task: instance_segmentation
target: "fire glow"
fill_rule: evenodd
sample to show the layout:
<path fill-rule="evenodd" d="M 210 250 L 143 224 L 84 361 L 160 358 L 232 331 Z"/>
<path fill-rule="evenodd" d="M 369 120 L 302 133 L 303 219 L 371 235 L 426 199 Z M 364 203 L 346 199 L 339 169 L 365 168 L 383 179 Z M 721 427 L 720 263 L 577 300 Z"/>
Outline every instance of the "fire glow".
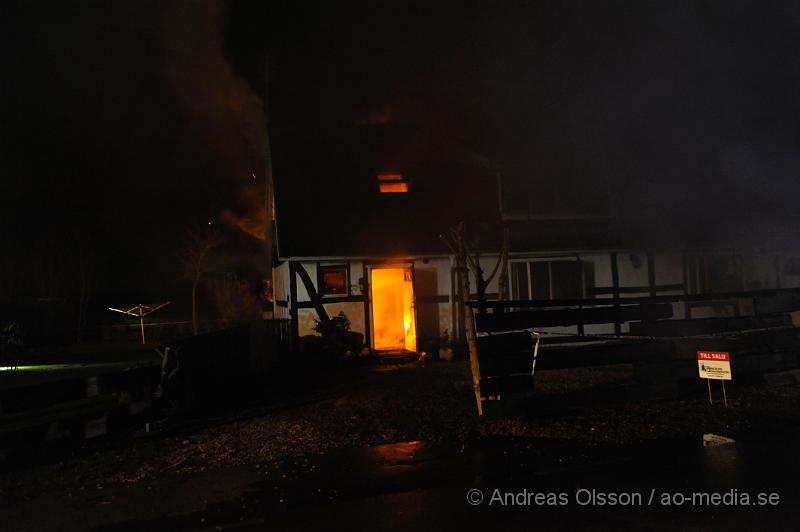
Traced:
<path fill-rule="evenodd" d="M 401 174 L 390 173 L 378 174 L 379 187 L 380 193 L 405 193 L 409 191 L 408 183 Z"/>
<path fill-rule="evenodd" d="M 372 295 L 374 346 L 376 350 L 401 350 L 416 351 L 416 332 L 413 302 L 413 285 L 410 271 L 402 268 L 377 268 L 372 271 L 371 279 Z"/>

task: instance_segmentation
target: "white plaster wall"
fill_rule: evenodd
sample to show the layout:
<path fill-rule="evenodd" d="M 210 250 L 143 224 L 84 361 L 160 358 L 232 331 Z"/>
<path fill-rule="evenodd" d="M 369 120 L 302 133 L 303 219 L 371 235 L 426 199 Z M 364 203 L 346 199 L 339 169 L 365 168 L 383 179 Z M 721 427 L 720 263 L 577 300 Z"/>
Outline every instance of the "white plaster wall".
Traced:
<path fill-rule="evenodd" d="M 660 285 L 683 284 L 683 264 L 682 253 L 676 252 L 656 252 L 654 255 L 655 285 Z"/>
<path fill-rule="evenodd" d="M 614 324 L 585 324 L 584 327 L 584 333 L 587 335 L 609 335 L 614 334 Z"/>
<path fill-rule="evenodd" d="M 430 272 L 436 276 L 436 295 L 450 296 L 450 261 L 448 257 L 426 259 L 424 262 L 421 258 L 414 261 L 415 269 L 421 269 Z M 364 314 L 364 306 L 362 302 L 350 302 L 346 303 L 324 303 L 326 310 L 330 316 L 335 316 L 339 311 L 343 311 L 351 321 L 351 330 L 365 334 L 367 326 Z M 300 336 L 317 334 L 313 329 L 317 315 L 314 309 L 298 309 L 298 331 Z M 440 335 L 453 330 L 452 316 L 450 303 L 437 303 L 439 329 Z M 363 295 L 358 281 L 364 276 L 362 260 L 350 260 L 350 288 L 352 295 Z M 302 261 L 302 265 L 308 273 L 313 285 L 317 290 L 317 261 Z M 280 275 L 286 300 L 289 298 L 289 273 L 287 264 L 283 265 Z M 298 276 L 297 281 L 297 299 L 300 302 L 311 300 L 304 285 Z M 342 261 L 326 261 L 322 264 L 328 263 L 347 262 L 343 259 Z"/>
<path fill-rule="evenodd" d="M 300 308 L 302 309 L 298 309 L 298 334 L 300 337 L 308 335 L 319 335 L 313 329 L 319 316 L 314 309 Z"/>
<path fill-rule="evenodd" d="M 330 318 L 336 316 L 339 312 L 343 312 L 351 322 L 350 330 L 364 334 L 366 330 L 366 325 L 364 309 L 364 304 L 361 302 L 344 302 L 340 303 L 328 303 L 323 305 Z"/>
<path fill-rule="evenodd" d="M 619 281 L 620 287 L 644 287 L 648 286 L 648 269 L 647 256 L 645 251 L 626 251 L 617 253 L 617 257 Z M 638 257 L 638 268 L 634 267 L 634 261 L 631 257 Z M 647 295 L 647 291 L 640 295 Z M 637 294 L 625 294 L 628 295 L 639 295 Z"/>
<path fill-rule="evenodd" d="M 274 317 L 280 319 L 289 319 L 289 314 L 288 302 L 290 297 L 289 286 L 289 266 L 288 262 L 284 262 L 273 269 L 273 294 L 275 302 L 274 309 Z M 278 302 L 285 302 L 286 306 L 278 305 Z"/>
<path fill-rule="evenodd" d="M 317 289 L 316 282 L 317 284 L 317 269 L 316 262 L 306 261 L 301 263 L 311 280 L 312 285 Z M 309 295 L 302 281 L 298 275 L 296 279 L 297 291 L 297 301 L 310 301 Z"/>
<path fill-rule="evenodd" d="M 686 312 L 686 305 L 682 302 L 673 302 L 672 305 L 673 314 L 672 319 L 687 319 Z"/>
<path fill-rule="evenodd" d="M 500 255 L 490 255 L 492 256 L 481 257 L 479 262 L 484 273 L 484 278 L 487 278 L 492 272 Z M 488 293 L 494 294 L 498 293 L 499 287 L 499 273 L 497 273 L 488 285 L 486 291 Z"/>
<path fill-rule="evenodd" d="M 747 289 L 765 289 L 775 287 L 775 254 L 757 254 L 743 256 Z M 626 251 L 618 253 L 618 268 L 621 287 L 641 286 L 646 287 L 648 283 L 647 254 L 643 251 Z M 654 254 L 655 268 L 655 280 L 657 285 L 679 284 L 683 282 L 683 267 L 681 252 L 658 252 Z M 441 296 L 452 296 L 450 275 L 451 263 L 449 257 L 427 258 L 427 262 L 417 258 L 414 263 L 416 269 L 436 273 L 436 293 Z M 606 252 L 580 253 L 581 260 L 592 265 L 595 287 L 612 288 L 611 262 L 610 254 Z M 362 303 L 326 304 L 329 314 L 334 315 L 340 310 L 344 310 L 352 322 L 352 330 L 364 333 L 366 326 L 364 319 Z M 277 300 L 289 300 L 289 277 L 288 262 L 274 269 L 275 296 Z M 785 270 L 786 264 L 791 257 L 800 257 L 800 252 L 794 254 L 788 253 L 781 255 L 779 264 L 780 287 L 800 287 L 800 275 L 787 274 Z M 439 325 L 440 333 L 452 332 L 454 324 L 450 302 L 438 304 Z M 355 260 L 350 262 L 350 282 L 352 295 L 361 295 L 359 280 L 363 275 L 363 261 Z M 299 309 L 299 334 L 314 334 L 311 328 L 317 313 L 312 309 Z M 613 334 L 613 324 L 594 324 L 584 326 L 586 334 Z M 726 315 L 730 310 L 718 308 L 694 308 L 693 317 Z M 486 276 L 490 273 L 496 261 L 497 255 L 487 255 L 481 258 L 481 264 Z M 317 281 L 316 262 L 306 260 L 303 264 L 315 286 Z M 308 301 L 309 297 L 301 281 L 297 284 L 298 301 Z M 674 318 L 684 318 L 683 303 L 674 303 Z M 577 333 L 577 327 L 546 328 L 551 332 Z M 639 255 L 641 266 L 635 269 L 630 259 L 631 253 Z M 486 290 L 490 293 L 496 293 L 499 287 L 495 278 Z M 288 317 L 287 308 L 275 307 L 280 317 Z M 470 272 L 471 292 L 475 292 L 475 281 Z M 529 260 L 553 260 L 553 257 L 537 257 Z M 623 333 L 629 329 L 628 324 L 622 324 Z M 611 297 L 609 294 L 597 297 Z M 673 293 L 663 291 L 659 294 Z"/>
<path fill-rule="evenodd" d="M 350 262 L 349 276 L 350 288 L 352 295 L 362 295 L 361 285 L 358 282 L 364 277 L 363 262 L 358 260 L 355 260 Z"/>
<path fill-rule="evenodd" d="M 537 328 L 536 330 L 547 334 L 543 335 L 548 337 L 553 334 L 555 338 L 558 335 L 578 335 L 578 329 L 577 325 L 573 326 L 567 326 L 551 327 Z"/>
<path fill-rule="evenodd" d="M 454 318 L 452 311 L 453 306 L 449 303 L 439 303 L 439 327 L 440 335 L 451 337 L 455 327 Z"/>
<path fill-rule="evenodd" d="M 583 254 L 583 252 L 580 256 L 583 261 L 592 264 L 594 275 L 594 279 L 595 287 L 601 287 L 610 288 L 613 284 L 612 280 L 610 253 L 591 253 Z"/>
<path fill-rule="evenodd" d="M 479 262 L 483 272 L 484 279 L 490 275 L 497 261 L 498 254 L 481 256 Z M 486 291 L 487 294 L 496 294 L 498 291 L 498 273 L 487 286 Z M 469 271 L 470 293 L 475 295 L 477 292 L 477 285 L 472 271 L 470 268 Z M 447 267 L 448 277 L 448 286 L 449 284 L 449 263 Z"/>
<path fill-rule="evenodd" d="M 774 254 L 755 254 L 743 256 L 743 273 L 746 290 L 759 290 L 776 288 L 776 263 Z"/>

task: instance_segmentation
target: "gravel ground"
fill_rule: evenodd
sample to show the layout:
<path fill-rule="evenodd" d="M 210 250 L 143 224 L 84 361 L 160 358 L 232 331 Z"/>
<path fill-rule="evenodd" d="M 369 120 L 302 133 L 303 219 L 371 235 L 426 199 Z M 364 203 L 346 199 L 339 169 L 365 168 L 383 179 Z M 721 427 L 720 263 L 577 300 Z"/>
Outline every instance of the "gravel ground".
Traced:
<path fill-rule="evenodd" d="M 531 446 L 554 446 L 566 440 L 590 445 L 623 444 L 697 436 L 706 431 L 735 437 L 755 429 L 800 422 L 800 387 L 729 386 L 730 409 L 719 405 L 709 406 L 704 394 L 691 399 L 624 402 L 602 402 L 605 393 L 630 383 L 631 371 L 629 365 L 540 372 L 537 376 L 537 394 L 548 407 L 520 415 L 477 419 L 467 362 L 363 366 L 326 374 L 324 382 L 329 383 L 290 404 L 200 422 L 179 431 L 157 432 L 118 442 L 98 442 L 73 451 L 59 462 L 11 470 L 0 480 L 0 507 L 53 492 L 71 494 L 108 485 L 129 485 L 219 468 L 255 464 L 264 469 L 279 469 L 283 463 L 340 449 L 414 440 L 457 447 L 474 443 L 484 438 L 509 439 Z M 593 392 L 591 404 L 570 404 L 569 396 L 587 391 Z"/>

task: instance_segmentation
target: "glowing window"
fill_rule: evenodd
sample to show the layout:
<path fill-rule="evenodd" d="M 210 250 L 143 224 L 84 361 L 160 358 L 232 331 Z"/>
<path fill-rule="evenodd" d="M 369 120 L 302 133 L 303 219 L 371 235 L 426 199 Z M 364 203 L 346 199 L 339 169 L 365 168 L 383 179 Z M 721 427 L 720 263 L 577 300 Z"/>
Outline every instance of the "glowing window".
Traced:
<path fill-rule="evenodd" d="M 320 266 L 319 271 L 319 284 L 321 295 L 346 295 L 348 292 L 348 286 L 347 265 L 333 265 L 331 266 Z"/>
<path fill-rule="evenodd" d="M 406 193 L 409 189 L 408 183 L 401 174 L 390 173 L 378 174 L 379 189 L 381 193 Z"/>

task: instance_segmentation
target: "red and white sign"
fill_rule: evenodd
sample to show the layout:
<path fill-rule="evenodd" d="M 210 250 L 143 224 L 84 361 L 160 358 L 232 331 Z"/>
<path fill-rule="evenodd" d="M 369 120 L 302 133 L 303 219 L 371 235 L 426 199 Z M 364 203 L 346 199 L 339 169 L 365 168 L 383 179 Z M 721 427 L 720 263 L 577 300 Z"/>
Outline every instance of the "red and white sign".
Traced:
<path fill-rule="evenodd" d="M 727 380 L 732 380 L 732 375 L 730 361 L 730 354 L 726 352 L 699 351 L 697 353 L 699 376 L 706 379 Z"/>

